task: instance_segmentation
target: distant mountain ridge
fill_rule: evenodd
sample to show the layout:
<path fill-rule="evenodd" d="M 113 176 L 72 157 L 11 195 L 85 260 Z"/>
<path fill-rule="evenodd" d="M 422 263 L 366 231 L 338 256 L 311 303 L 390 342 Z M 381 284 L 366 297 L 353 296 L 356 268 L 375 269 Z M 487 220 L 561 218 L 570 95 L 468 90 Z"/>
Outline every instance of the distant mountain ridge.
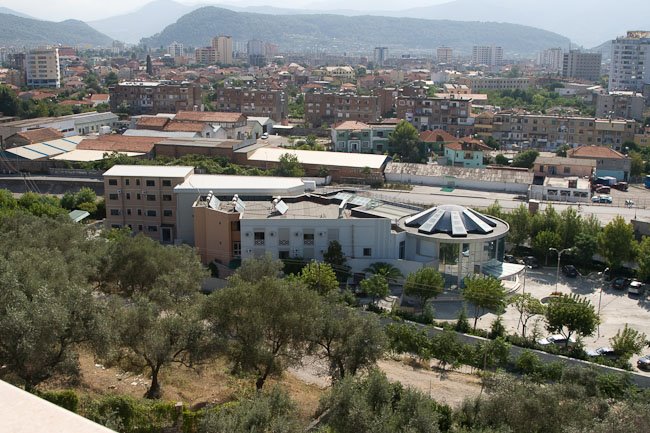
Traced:
<path fill-rule="evenodd" d="M 352 52 L 380 45 L 401 49 L 433 49 L 442 45 L 450 46 L 461 52 L 471 52 L 472 45 L 502 45 L 505 52 L 520 55 L 529 55 L 549 47 L 570 45 L 569 39 L 558 34 L 535 28 L 508 23 L 482 22 L 469 22 L 373 16 L 349 16 L 314 14 L 304 15 L 276 15 L 253 13 L 240 13 L 227 9 L 210 6 L 200 8 L 185 15 L 156 35 L 141 40 L 150 47 L 165 46 L 174 41 L 181 42 L 188 46 L 207 46 L 212 37 L 221 34 L 227 34 L 238 40 L 259 39 L 279 44 L 282 49 L 311 49 L 315 47 L 326 48 L 330 51 Z"/>
<path fill-rule="evenodd" d="M 110 46 L 112 39 L 94 29 L 84 22 L 76 20 L 68 20 L 60 22 L 52 22 L 20 17 L 10 14 L 0 14 L 0 45 L 24 47 L 23 46 L 53 45 L 57 44 L 72 45 Z"/>
<path fill-rule="evenodd" d="M 34 18 L 28 15 L 11 9 L 4 7 L 0 6 L 0 14 L 5 14 L 14 15 L 19 17 L 26 18 L 34 19 Z"/>

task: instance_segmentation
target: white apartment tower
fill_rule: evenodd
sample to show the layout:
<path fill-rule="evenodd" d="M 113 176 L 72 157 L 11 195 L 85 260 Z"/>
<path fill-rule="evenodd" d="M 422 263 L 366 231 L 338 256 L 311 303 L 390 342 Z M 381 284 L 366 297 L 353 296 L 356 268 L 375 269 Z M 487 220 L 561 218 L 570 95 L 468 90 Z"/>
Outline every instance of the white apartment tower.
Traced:
<path fill-rule="evenodd" d="M 176 58 L 185 56 L 184 55 L 184 45 L 175 41 L 168 46 L 168 53 L 171 57 Z"/>
<path fill-rule="evenodd" d="M 216 60 L 217 63 L 225 65 L 229 65 L 233 63 L 233 42 L 231 37 L 222 35 L 213 38 L 212 42 L 212 46 L 215 50 Z"/>
<path fill-rule="evenodd" d="M 26 55 L 25 60 L 26 83 L 28 87 L 37 88 L 61 88 L 61 75 L 58 48 L 34 49 Z"/>
<path fill-rule="evenodd" d="M 438 47 L 437 50 L 437 59 L 438 63 L 452 63 L 453 59 L 453 49 L 449 47 Z"/>
<path fill-rule="evenodd" d="M 543 51 L 539 53 L 538 58 L 537 64 L 545 69 L 549 72 L 561 72 L 563 67 L 563 48 L 551 48 Z"/>
<path fill-rule="evenodd" d="M 383 67 L 385 64 L 386 60 L 388 56 L 388 48 L 386 47 L 375 47 L 374 50 L 374 62 L 375 66 L 379 67 Z"/>
<path fill-rule="evenodd" d="M 628 31 L 626 37 L 619 37 L 612 41 L 611 50 L 611 62 L 609 78 L 609 91 L 621 91 L 625 90 L 641 92 L 644 90 L 644 86 L 650 85 L 650 31 Z"/>
<path fill-rule="evenodd" d="M 491 67 L 503 65 L 503 48 L 498 46 L 474 46 L 472 50 L 472 64 L 481 64 L 486 65 Z"/>

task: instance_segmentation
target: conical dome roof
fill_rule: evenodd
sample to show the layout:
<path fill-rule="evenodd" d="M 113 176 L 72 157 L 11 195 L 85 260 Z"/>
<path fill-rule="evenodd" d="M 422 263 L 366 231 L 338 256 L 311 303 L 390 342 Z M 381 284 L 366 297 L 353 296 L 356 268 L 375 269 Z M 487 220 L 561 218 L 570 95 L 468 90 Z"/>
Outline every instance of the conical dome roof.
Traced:
<path fill-rule="evenodd" d="M 445 233 L 453 237 L 467 237 L 468 234 L 489 234 L 493 232 L 498 223 L 495 219 L 484 215 L 471 209 L 456 205 L 443 205 L 431 208 L 417 214 L 405 220 L 406 227 L 417 227 L 420 233 L 428 234 Z"/>

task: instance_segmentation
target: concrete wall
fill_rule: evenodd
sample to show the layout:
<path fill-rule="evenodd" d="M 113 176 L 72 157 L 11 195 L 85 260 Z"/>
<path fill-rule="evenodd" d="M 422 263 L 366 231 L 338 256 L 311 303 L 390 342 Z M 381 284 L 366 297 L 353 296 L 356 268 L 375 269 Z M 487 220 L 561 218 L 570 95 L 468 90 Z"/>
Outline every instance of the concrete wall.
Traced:
<path fill-rule="evenodd" d="M 524 183 L 496 182 L 492 182 L 487 180 L 475 179 L 465 179 L 453 178 L 452 181 L 455 188 L 480 190 L 485 191 L 514 193 L 523 194 L 527 193 L 529 185 Z M 427 176 L 398 173 L 385 173 L 387 183 L 405 183 L 409 184 L 433 186 L 445 187 L 449 185 L 450 181 L 446 176 Z"/>

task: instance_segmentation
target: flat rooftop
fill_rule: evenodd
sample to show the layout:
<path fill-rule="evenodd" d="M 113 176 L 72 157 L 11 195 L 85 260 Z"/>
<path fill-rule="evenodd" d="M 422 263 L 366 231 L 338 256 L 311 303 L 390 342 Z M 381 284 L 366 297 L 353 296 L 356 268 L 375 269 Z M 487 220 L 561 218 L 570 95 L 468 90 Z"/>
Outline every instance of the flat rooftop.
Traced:
<path fill-rule="evenodd" d="M 265 147 L 256 150 L 248 156 L 248 160 L 253 161 L 279 162 L 281 156 L 288 153 L 296 156 L 299 162 L 303 164 L 326 166 L 333 166 L 357 168 L 362 168 L 367 167 L 373 169 L 379 169 L 386 163 L 388 156 L 382 155 L 351 153 L 320 151 L 315 151 L 297 150 L 281 148 L 272 148 Z"/>
<path fill-rule="evenodd" d="M 212 189 L 216 195 L 220 191 L 228 190 L 241 195 L 250 194 L 254 192 L 263 192 L 272 193 L 272 191 L 285 190 L 292 190 L 296 189 L 301 191 L 298 195 L 304 192 L 304 183 L 300 178 L 284 177 L 258 176 L 216 175 L 198 174 L 194 174 L 181 184 L 177 185 L 173 190 L 178 193 L 187 191 L 194 192 L 200 191 L 207 192 Z"/>
<path fill-rule="evenodd" d="M 575 180 L 577 178 L 568 178 L 550 177 L 546 177 L 544 183 L 545 186 L 550 187 L 564 188 L 568 188 L 568 183 L 571 179 Z M 582 189 L 589 190 L 590 188 L 589 182 L 587 179 L 579 178 L 577 180 L 577 189 Z"/>
<path fill-rule="evenodd" d="M 163 166 L 141 165 L 115 165 L 104 173 L 103 176 L 137 177 L 167 177 L 174 178 L 185 177 L 194 172 L 194 167 L 186 166 Z"/>

